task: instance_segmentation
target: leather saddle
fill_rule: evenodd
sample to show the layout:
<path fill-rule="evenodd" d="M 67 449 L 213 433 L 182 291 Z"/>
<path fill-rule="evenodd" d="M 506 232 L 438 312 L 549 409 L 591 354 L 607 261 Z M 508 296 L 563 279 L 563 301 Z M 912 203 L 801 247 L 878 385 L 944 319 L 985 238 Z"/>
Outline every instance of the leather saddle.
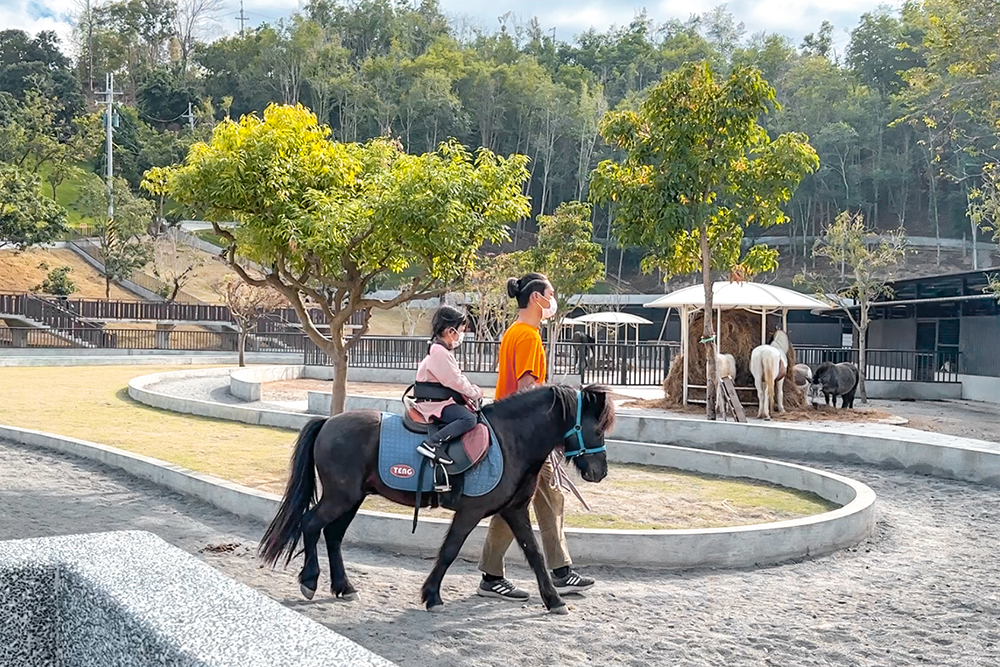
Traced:
<path fill-rule="evenodd" d="M 461 438 L 445 443 L 444 447 L 445 455 L 454 463 L 442 466 L 450 479 L 454 480 L 455 476 L 460 475 L 475 466 L 485 457 L 489 444 L 489 430 L 483 422 L 480 414 L 477 413 L 478 421 L 476 426 Z M 401 400 L 403 404 L 403 424 L 406 429 L 414 433 L 424 435 L 429 434 L 432 424 L 416 408 L 416 399 L 412 397 L 413 384 L 405 390 Z"/>
<path fill-rule="evenodd" d="M 412 531 L 416 530 L 421 503 L 423 476 L 429 465 L 434 478 L 435 486 L 441 486 L 448 490 L 436 491 L 431 495 L 430 507 L 442 506 L 449 509 L 455 510 L 462 495 L 465 474 L 485 458 L 490 444 L 490 430 L 483 420 L 481 412 L 477 412 L 477 425 L 461 438 L 448 442 L 443 445 L 446 456 L 451 460 L 452 464 L 433 464 L 424 457 L 420 465 Z M 414 433 L 424 435 L 430 432 L 432 425 L 416 408 L 416 400 L 413 396 L 414 385 L 410 385 L 404 392 L 401 398 L 403 405 L 403 427 Z"/>

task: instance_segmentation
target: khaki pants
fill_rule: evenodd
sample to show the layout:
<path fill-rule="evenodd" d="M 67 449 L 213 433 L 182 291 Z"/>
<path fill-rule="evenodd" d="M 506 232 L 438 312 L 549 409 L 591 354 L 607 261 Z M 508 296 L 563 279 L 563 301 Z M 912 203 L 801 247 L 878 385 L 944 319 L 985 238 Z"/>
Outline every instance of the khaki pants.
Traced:
<path fill-rule="evenodd" d="M 532 502 L 541 535 L 542 550 L 547 567 L 552 570 L 571 565 L 571 560 L 563 530 L 564 497 L 561 488 L 552 488 L 551 483 L 553 469 L 550 462 L 547 458 L 540 472 L 537 487 Z M 498 515 L 494 515 L 491 521 L 478 568 L 484 573 L 495 576 L 504 576 L 504 556 L 514 539 L 512 532 L 505 521 Z"/>

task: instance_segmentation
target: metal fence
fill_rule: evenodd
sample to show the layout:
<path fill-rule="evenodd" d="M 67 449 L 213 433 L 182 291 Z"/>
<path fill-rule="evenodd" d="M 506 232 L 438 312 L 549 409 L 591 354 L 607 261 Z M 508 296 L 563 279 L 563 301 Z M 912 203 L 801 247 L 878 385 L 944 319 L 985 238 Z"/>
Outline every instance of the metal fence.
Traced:
<path fill-rule="evenodd" d="M 79 317 L 96 320 L 136 320 L 156 322 L 179 322 L 233 323 L 230 310 L 226 305 L 200 303 L 158 302 L 133 300 L 73 299 L 26 293 L 0 293 L 0 314 L 26 315 L 25 306 L 31 300 L 45 302 Z M 299 319 L 294 308 L 286 307 L 261 313 L 258 319 L 258 331 L 280 331 L 299 326 Z M 325 313 L 318 308 L 311 308 L 308 312 L 315 325 L 326 325 Z M 364 315 L 361 311 L 353 313 L 349 323 L 356 326 L 362 324 Z"/>
<path fill-rule="evenodd" d="M 239 334 L 235 332 L 191 331 L 179 330 L 87 328 L 45 329 L 38 328 L 0 327 L 0 348 L 35 348 L 84 347 L 104 349 L 202 351 L 233 352 L 237 350 Z M 261 335 L 251 334 L 247 337 L 246 350 L 253 352 L 287 352 L 300 354 L 304 352 L 304 335 L 297 333 L 269 333 Z"/>
<path fill-rule="evenodd" d="M 666 375 L 673 357 L 679 350 L 679 344 L 653 343 L 622 344 L 558 342 L 549 347 L 550 375 L 579 377 L 584 384 L 594 383 L 625 386 L 660 385 Z M 414 370 L 427 353 L 428 342 L 425 338 L 408 337 L 364 336 L 348 351 L 348 362 L 350 367 Z M 496 341 L 468 341 L 455 350 L 456 360 L 465 372 L 497 373 L 500 343 Z M 306 340 L 304 359 L 305 365 L 330 365 L 329 357 L 310 340 Z"/>
<path fill-rule="evenodd" d="M 883 380 L 905 382 L 922 382 L 955 383 L 959 382 L 960 364 L 960 352 L 943 351 L 891 350 L 883 349 L 867 349 L 866 354 L 865 380 Z M 859 364 L 859 350 L 849 348 L 795 347 L 796 363 L 805 363 L 814 368 L 826 361 L 834 363 L 849 362 Z"/>

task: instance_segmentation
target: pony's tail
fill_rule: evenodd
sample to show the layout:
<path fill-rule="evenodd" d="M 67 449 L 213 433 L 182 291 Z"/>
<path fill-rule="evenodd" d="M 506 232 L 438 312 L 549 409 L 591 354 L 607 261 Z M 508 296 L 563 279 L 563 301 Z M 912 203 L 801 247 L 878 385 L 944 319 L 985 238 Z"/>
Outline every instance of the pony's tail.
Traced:
<path fill-rule="evenodd" d="M 316 484 L 314 462 L 314 442 L 321 428 L 326 422 L 326 418 L 318 418 L 310 421 L 300 432 L 291 460 L 290 476 L 283 499 L 275 516 L 266 531 L 258 549 L 258 556 L 267 564 L 274 566 L 282 555 L 286 553 L 285 566 L 289 563 L 293 556 L 301 534 L 302 517 L 316 498 Z"/>
<path fill-rule="evenodd" d="M 767 359 L 762 365 L 765 388 L 765 394 L 768 408 L 767 412 L 770 414 L 771 409 L 775 407 L 775 365 L 769 364 Z"/>

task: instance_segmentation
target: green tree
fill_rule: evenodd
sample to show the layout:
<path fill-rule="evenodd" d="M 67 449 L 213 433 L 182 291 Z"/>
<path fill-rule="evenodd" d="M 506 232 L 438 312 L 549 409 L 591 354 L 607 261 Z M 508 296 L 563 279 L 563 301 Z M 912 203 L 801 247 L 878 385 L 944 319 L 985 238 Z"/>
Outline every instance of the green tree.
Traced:
<path fill-rule="evenodd" d="M 592 241 L 591 204 L 574 201 L 560 204 L 551 216 L 539 215 L 537 219 L 539 229 L 535 246 L 527 252 L 525 260 L 532 269 L 547 275 L 560 299 L 558 312 L 550 321 L 550 345 L 552 340 L 553 327 L 558 327 L 565 315 L 577 305 L 571 298 L 575 295 L 581 295 L 589 291 L 601 276 L 604 268 L 599 258 L 602 249 L 600 245 Z"/>
<path fill-rule="evenodd" d="M 462 292 L 470 296 L 473 307 L 470 313 L 474 319 L 477 339 L 497 341 L 516 316 L 516 303 L 508 295 L 506 287 L 508 278 L 523 275 L 525 266 L 525 252 L 511 252 L 496 254 L 484 254 L 476 257 L 474 264 L 466 273 L 462 285 Z"/>
<path fill-rule="evenodd" d="M 218 124 L 209 143 L 194 145 L 186 161 L 170 178 L 170 195 L 213 221 L 216 233 L 228 240 L 227 259 L 237 274 L 252 285 L 273 287 L 292 303 L 310 339 L 331 358 L 334 371 L 333 412 L 342 412 L 346 396 L 347 354 L 368 328 L 371 313 L 441 293 L 458 284 L 483 243 L 505 240 L 508 224 L 528 214 L 528 202 L 520 192 L 527 174 L 525 156 L 502 158 L 482 149 L 473 156 L 455 142 L 444 144 L 434 153 L 406 155 L 398 144 L 382 139 L 363 144 L 332 143 L 329 129 L 304 108 L 272 105 L 263 114 Z M 374 285 L 392 275 L 403 279 L 399 295 L 385 300 L 367 296 Z M 324 311 L 331 335 L 321 333 L 308 314 L 307 299 Z M 347 339 L 343 329 L 356 311 L 362 313 L 362 326 Z M 253 278 L 240 262 L 246 259 L 267 268 L 265 277 Z M 216 223 L 235 219 L 234 229 L 224 229 Z"/>
<path fill-rule="evenodd" d="M 37 291 L 57 296 L 69 296 L 77 290 L 75 282 L 70 279 L 68 275 L 73 269 L 68 266 L 61 266 L 49 270 L 47 275 L 42 284 L 33 288 Z M 43 262 L 38 267 L 44 270 L 48 270 L 48 266 Z"/>
<path fill-rule="evenodd" d="M 36 175 L 13 166 L 0 163 L 0 248 L 9 245 L 21 250 L 31 246 L 50 242 L 55 240 L 66 231 L 66 211 L 52 200 L 42 194 L 40 181 Z"/>
<path fill-rule="evenodd" d="M 718 79 L 708 63 L 685 65 L 652 88 L 638 110 L 609 113 L 601 123 L 602 137 L 625 154 L 619 162 L 605 160 L 595 171 L 591 186 L 591 199 L 614 206 L 614 228 L 621 245 L 644 248 L 643 270 L 661 269 L 671 275 L 701 271 L 705 295 L 704 339 L 707 349 L 707 415 L 715 418 L 716 348 L 712 320 L 712 269 L 726 271 L 738 266 L 745 275 L 776 268 L 777 251 L 757 244 L 740 257 L 745 228 L 751 224 L 767 227 L 787 221 L 781 206 L 790 199 L 801 178 L 818 167 L 818 157 L 803 134 L 786 133 L 772 140 L 757 119 L 774 105 L 775 92 L 756 69 L 736 66 L 728 77 Z"/>
<path fill-rule="evenodd" d="M 165 199 L 168 194 L 168 180 L 171 169 L 164 167 L 153 167 L 145 172 L 140 187 L 151 195 L 156 198 L 156 211 L 155 220 L 150 227 L 150 235 L 155 239 L 162 233 L 165 221 L 164 214 Z"/>
<path fill-rule="evenodd" d="M 796 277 L 796 283 L 810 286 L 822 299 L 832 297 L 848 316 L 858 333 L 860 385 L 862 401 L 867 402 L 865 382 L 866 368 L 866 339 L 870 318 L 870 308 L 873 301 L 880 296 L 891 296 L 893 292 L 887 283 L 905 256 L 906 235 L 902 229 L 880 235 L 875 229 L 866 226 L 863 215 L 843 212 L 824 231 L 823 236 L 817 240 L 813 251 L 816 256 L 827 259 L 831 266 L 846 266 L 846 273 L 838 280 L 836 271 L 818 272 L 804 272 Z"/>
<path fill-rule="evenodd" d="M 587 293 L 596 283 L 603 273 L 604 267 L 599 258 L 602 250 L 600 245 L 592 241 L 591 204 L 574 201 L 560 204 L 551 216 L 539 215 L 537 219 L 539 229 L 536 245 L 526 253 L 527 266 L 546 275 L 560 298 L 557 313 L 548 321 L 548 357 L 550 364 L 554 361 L 553 347 L 566 314 L 579 304 L 573 297 Z"/>
<path fill-rule="evenodd" d="M 1000 243 L 1000 164 L 990 163 L 984 166 L 982 176 L 982 184 L 971 189 L 968 197 L 967 214 L 973 227 L 981 229 L 985 232 L 990 233 L 994 242 Z M 995 275 L 989 277 L 989 288 L 1000 300 L 1000 280 Z"/>
<path fill-rule="evenodd" d="M 152 258 L 152 245 L 145 236 L 149 225 L 155 214 L 153 202 L 133 195 L 124 179 L 115 178 L 113 183 L 114 219 L 109 221 L 107 214 L 107 191 L 105 183 L 94 175 L 81 189 L 78 205 L 83 213 L 97 221 L 94 232 L 99 240 L 99 254 L 104 267 L 106 298 L 110 298 L 110 287 L 112 282 L 120 282 L 129 278 L 133 272 L 147 264 Z"/>

